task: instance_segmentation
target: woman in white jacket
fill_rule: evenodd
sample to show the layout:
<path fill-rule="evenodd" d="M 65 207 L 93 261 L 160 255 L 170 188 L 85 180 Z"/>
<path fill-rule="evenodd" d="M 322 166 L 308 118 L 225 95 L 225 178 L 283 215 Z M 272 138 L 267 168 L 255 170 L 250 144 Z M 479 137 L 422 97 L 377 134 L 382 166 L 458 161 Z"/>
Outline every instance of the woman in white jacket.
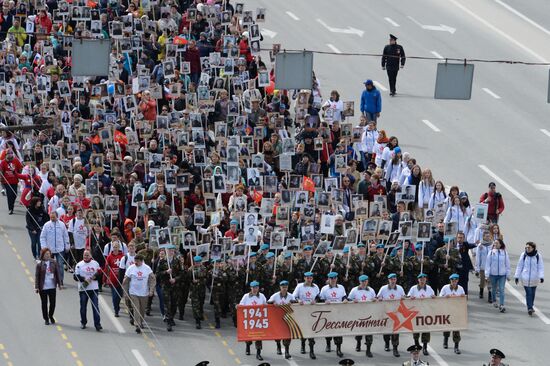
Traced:
<path fill-rule="evenodd" d="M 542 256 L 537 251 L 535 242 L 526 242 L 525 252 L 519 258 L 515 274 L 515 283 L 518 285 L 520 278 L 524 287 L 526 295 L 526 303 L 529 315 L 531 316 L 534 312 L 534 302 L 537 284 L 544 282 L 544 265 Z"/>
<path fill-rule="evenodd" d="M 492 295 L 493 305 L 498 308 L 502 314 L 506 311 L 504 307 L 505 284 L 510 274 L 510 262 L 508 254 L 505 248 L 505 243 L 500 239 L 498 239 L 493 242 L 493 247 L 489 252 L 486 259 L 485 268 L 485 274 L 489 276 L 493 291 Z M 499 304 L 496 303 L 496 293 L 498 289 L 499 295 Z"/>
<path fill-rule="evenodd" d="M 434 189 L 429 198 L 428 207 L 428 209 L 432 209 L 433 210 L 439 203 L 444 202 L 447 200 L 447 195 L 445 191 L 445 187 L 442 181 L 437 181 L 434 186 Z"/>
<path fill-rule="evenodd" d="M 486 277 L 485 269 L 487 256 L 491 248 L 491 236 L 488 230 L 483 231 L 483 238 L 478 244 L 475 251 L 475 270 L 479 275 L 480 281 L 479 288 L 480 286 L 479 298 L 483 298 L 484 287 L 487 285 L 488 291 L 488 300 L 490 304 L 492 301 L 491 284 Z"/>
<path fill-rule="evenodd" d="M 463 231 L 465 226 L 465 220 L 467 216 L 467 211 L 462 204 L 459 197 L 455 196 L 452 204 L 448 207 L 444 221 L 446 223 L 452 222 L 456 222 L 458 227 L 457 228 L 458 231 Z"/>

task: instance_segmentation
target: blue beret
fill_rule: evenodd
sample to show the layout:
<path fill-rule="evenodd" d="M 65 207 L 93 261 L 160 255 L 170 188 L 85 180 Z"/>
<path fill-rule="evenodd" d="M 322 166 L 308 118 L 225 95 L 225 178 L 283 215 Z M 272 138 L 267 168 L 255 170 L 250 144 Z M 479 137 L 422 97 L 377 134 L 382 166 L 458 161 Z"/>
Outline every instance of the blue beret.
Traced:
<path fill-rule="evenodd" d="M 249 257 L 256 257 L 257 255 L 257 253 L 255 252 L 250 252 L 249 255 Z"/>
<path fill-rule="evenodd" d="M 334 278 L 338 277 L 338 273 L 336 272 L 331 272 L 328 274 L 328 278 Z"/>
<path fill-rule="evenodd" d="M 459 279 L 459 275 L 455 273 L 453 275 L 452 273 L 449 277 L 449 280 L 458 279 Z"/>
<path fill-rule="evenodd" d="M 415 246 L 415 248 L 417 251 L 421 251 L 422 249 L 422 245 L 421 243 L 417 243 Z"/>
<path fill-rule="evenodd" d="M 376 247 L 377 249 L 381 248 L 382 250 L 384 248 L 384 244 L 377 244 Z"/>
<path fill-rule="evenodd" d="M 288 286 L 289 284 L 290 283 L 286 280 L 282 280 L 284 281 L 280 281 L 279 285 L 282 286 Z"/>
<path fill-rule="evenodd" d="M 397 278 L 397 275 L 395 273 L 391 273 L 386 277 L 389 279 L 393 278 Z"/>
<path fill-rule="evenodd" d="M 257 287 L 259 286 L 259 282 L 257 281 L 253 281 L 251 282 L 250 283 L 250 287 Z"/>
<path fill-rule="evenodd" d="M 365 244 L 362 243 L 357 245 L 358 248 L 362 248 L 365 247 Z"/>
<path fill-rule="evenodd" d="M 266 254 L 265 258 L 267 259 L 271 258 L 275 256 L 275 254 L 271 252 L 270 252 Z"/>
<path fill-rule="evenodd" d="M 370 278 L 368 276 L 363 274 L 364 275 L 359 276 L 359 281 L 366 281 Z"/>
<path fill-rule="evenodd" d="M 195 262 L 199 262 L 202 261 L 202 257 L 198 255 L 193 258 Z"/>
<path fill-rule="evenodd" d="M 304 275 L 306 277 L 313 277 L 313 273 L 311 272 L 305 272 Z"/>
<path fill-rule="evenodd" d="M 284 254 L 284 257 L 285 259 L 290 258 L 292 257 L 292 253 L 288 252 Z"/>
<path fill-rule="evenodd" d="M 232 219 L 230 222 L 230 224 L 238 225 L 239 223 L 239 221 L 235 219 Z"/>
<path fill-rule="evenodd" d="M 303 250 L 307 251 L 308 250 L 312 250 L 313 249 L 312 246 L 308 245 L 304 247 Z"/>
<path fill-rule="evenodd" d="M 214 258 L 216 259 L 211 259 L 211 263 L 215 263 L 220 262 L 220 259 L 218 258 Z"/>
<path fill-rule="evenodd" d="M 349 253 L 350 249 L 349 246 L 345 246 L 347 247 L 344 247 L 343 252 L 344 253 Z"/>
<path fill-rule="evenodd" d="M 260 248 L 260 250 L 265 250 L 269 249 L 269 244 L 262 244 Z"/>
<path fill-rule="evenodd" d="M 424 273 L 420 273 L 417 277 L 417 279 L 422 278 L 428 277 L 426 276 L 428 275 Z"/>

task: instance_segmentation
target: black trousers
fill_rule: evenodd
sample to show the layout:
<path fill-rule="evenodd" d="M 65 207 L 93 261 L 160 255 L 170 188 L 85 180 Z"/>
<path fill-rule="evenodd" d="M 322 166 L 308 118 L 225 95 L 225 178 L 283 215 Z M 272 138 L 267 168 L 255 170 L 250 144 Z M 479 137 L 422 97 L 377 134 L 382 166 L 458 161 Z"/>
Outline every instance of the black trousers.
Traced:
<path fill-rule="evenodd" d="M 6 184 L 3 184 L 7 199 L 8 207 L 8 208 L 11 212 L 14 208 L 14 206 L 17 196 L 18 184 L 10 184 L 4 183 Z"/>
<path fill-rule="evenodd" d="M 44 320 L 48 320 L 53 317 L 55 311 L 56 301 L 56 288 L 50 289 L 40 291 L 39 293 L 41 300 L 41 306 L 43 318 Z M 48 299 L 49 301 L 49 311 L 48 308 Z"/>
<path fill-rule="evenodd" d="M 399 69 L 392 70 L 388 69 L 387 68 L 387 72 L 389 83 L 390 91 L 391 93 L 395 93 L 396 91 L 396 82 L 397 76 Z"/>

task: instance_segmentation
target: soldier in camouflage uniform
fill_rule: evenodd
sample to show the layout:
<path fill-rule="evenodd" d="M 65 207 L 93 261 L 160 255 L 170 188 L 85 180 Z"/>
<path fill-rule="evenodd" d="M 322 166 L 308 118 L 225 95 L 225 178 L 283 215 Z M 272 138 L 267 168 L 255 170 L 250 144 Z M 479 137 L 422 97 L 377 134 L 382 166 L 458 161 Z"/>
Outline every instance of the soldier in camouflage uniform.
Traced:
<path fill-rule="evenodd" d="M 432 271 L 434 264 L 432 260 L 426 255 L 422 256 L 422 244 L 418 243 L 415 247 L 415 251 L 416 255 L 408 258 L 406 260 L 409 264 L 409 268 L 411 272 L 411 277 L 416 280 L 420 273 L 429 273 Z M 413 280 L 410 283 L 409 288 L 415 285 L 417 281 Z"/>
<path fill-rule="evenodd" d="M 456 273 L 458 270 L 457 266 L 461 264 L 461 257 L 459 251 L 451 245 L 453 244 L 448 241 L 447 240 L 447 244 L 439 248 L 435 251 L 434 258 L 434 265 L 436 265 L 439 271 L 438 280 L 439 287 L 436 292 L 436 293 L 440 291 L 442 287 L 446 284 L 447 280 L 451 274 Z"/>
<path fill-rule="evenodd" d="M 313 271 L 316 276 L 314 282 L 321 288 L 327 284 L 327 274 L 331 272 L 337 272 L 342 279 L 341 280 L 343 281 L 345 274 L 345 265 L 339 257 L 329 248 L 326 254 L 323 258 L 318 260 L 316 265 Z"/>
<path fill-rule="evenodd" d="M 347 294 L 354 287 L 357 285 L 357 279 L 360 273 L 361 269 L 361 265 L 359 261 L 355 259 L 354 255 L 350 253 L 350 248 L 346 246 L 343 250 L 343 254 L 340 260 L 342 264 L 338 271 L 339 275 L 343 280 L 342 284 L 345 288 Z"/>
<path fill-rule="evenodd" d="M 297 262 L 295 266 L 293 266 L 294 274 L 294 288 L 298 283 L 300 281 L 304 278 L 304 273 L 308 272 L 311 270 L 315 260 L 313 257 L 313 247 L 309 245 L 305 245 L 303 249 L 302 256 Z"/>
<path fill-rule="evenodd" d="M 249 260 L 249 265 L 243 265 L 239 270 L 239 276 L 241 277 L 240 282 L 247 284 L 246 280 L 248 276 L 248 283 L 255 281 L 259 282 L 263 280 L 264 273 L 263 268 L 260 264 L 257 263 L 257 252 L 250 252 L 248 260 Z M 263 292 L 263 288 L 261 288 L 259 292 Z M 264 284 L 261 285 L 264 286 Z"/>
<path fill-rule="evenodd" d="M 180 265 L 178 260 L 175 255 L 175 246 L 169 244 L 166 248 L 166 258 L 160 260 L 156 271 L 157 281 L 159 281 L 162 288 L 166 314 L 167 331 L 172 331 L 172 326 L 175 326 L 174 318 L 177 308 L 177 298 L 178 294 L 176 282 L 180 272 Z"/>
<path fill-rule="evenodd" d="M 244 294 L 244 288 L 245 286 L 244 279 L 241 278 L 240 273 L 240 269 L 238 266 L 238 260 L 233 259 L 229 262 L 226 268 L 226 271 L 228 278 L 225 289 L 225 293 L 227 297 L 227 303 L 230 310 L 233 321 L 234 326 L 237 327 L 236 305 L 241 298 Z"/>
<path fill-rule="evenodd" d="M 276 278 L 274 282 L 279 283 L 284 280 L 289 281 L 289 292 L 291 292 L 295 289 L 294 272 L 295 266 L 292 266 L 293 255 L 292 253 L 288 252 L 283 255 L 283 263 L 277 266 L 276 273 Z M 293 268 L 291 272 L 291 267 Z"/>
<path fill-rule="evenodd" d="M 386 268 L 386 267 L 389 262 L 389 257 L 385 255 L 384 250 L 384 244 L 378 244 L 376 247 L 376 254 L 368 256 L 366 261 L 364 273 L 368 275 L 370 280 L 371 287 L 377 292 L 386 283 L 385 279 L 387 275 L 392 272 Z"/>
<path fill-rule="evenodd" d="M 274 271 L 277 268 L 274 268 L 276 259 L 274 253 L 268 252 L 265 256 L 265 261 L 263 265 L 262 277 L 262 281 L 258 281 L 261 283 L 264 283 L 263 290 L 264 295 L 268 298 L 277 291 L 279 287 L 275 281 L 277 276 L 274 276 Z"/>
<path fill-rule="evenodd" d="M 217 259 L 212 259 L 213 266 L 208 272 L 207 285 L 210 286 L 211 296 L 212 303 L 214 308 L 215 324 L 215 328 L 218 329 L 220 328 L 220 319 L 222 311 L 222 301 L 229 276 L 228 272 L 226 271 L 224 263 Z"/>
<path fill-rule="evenodd" d="M 206 285 L 207 275 L 207 271 L 202 264 L 202 257 L 197 255 L 193 258 L 194 264 L 189 270 L 191 274 L 192 281 L 190 289 L 190 293 L 193 316 L 196 322 L 196 329 L 201 329 L 201 322 L 204 316 L 203 308 L 205 299 Z"/>
<path fill-rule="evenodd" d="M 406 294 L 410 290 L 411 264 L 407 261 L 406 257 L 402 263 L 403 255 L 403 250 L 402 246 L 397 246 L 395 255 L 390 257 L 390 263 L 389 268 L 390 272 L 396 273 L 398 276 L 398 281 L 402 286 Z"/>
<path fill-rule="evenodd" d="M 189 266 L 186 260 L 188 256 L 182 255 L 178 257 L 180 264 L 180 268 L 182 269 L 176 283 L 178 288 L 178 302 L 179 320 L 184 320 L 185 307 L 189 297 L 190 288 L 192 280 L 191 274 L 189 271 Z"/>
<path fill-rule="evenodd" d="M 266 257 L 269 252 L 269 248 L 270 248 L 269 244 L 262 244 L 260 247 L 260 249 L 257 254 L 257 258 L 256 261 L 259 265 L 264 266 L 267 260 L 267 257 Z"/>

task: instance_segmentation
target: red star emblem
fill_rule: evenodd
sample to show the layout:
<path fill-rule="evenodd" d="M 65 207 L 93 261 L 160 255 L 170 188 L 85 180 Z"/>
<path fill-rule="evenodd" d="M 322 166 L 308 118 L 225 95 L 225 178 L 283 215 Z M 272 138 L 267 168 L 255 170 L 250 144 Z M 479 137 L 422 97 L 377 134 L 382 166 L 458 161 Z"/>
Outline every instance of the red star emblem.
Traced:
<path fill-rule="evenodd" d="M 420 312 L 412 310 L 414 308 L 407 308 L 402 299 L 399 305 L 396 312 L 388 312 L 387 315 L 392 319 L 394 324 L 393 327 L 393 332 L 395 332 L 402 328 L 409 329 L 407 330 L 413 331 L 413 326 L 412 321 L 416 316 Z M 403 318 L 403 321 L 400 321 L 400 317 Z"/>
<path fill-rule="evenodd" d="M 336 293 L 334 290 L 332 293 L 331 291 L 331 295 L 334 299 L 336 297 Z"/>
<path fill-rule="evenodd" d="M 311 292 L 309 291 L 308 292 L 307 290 L 306 295 L 308 298 L 311 296 Z"/>
<path fill-rule="evenodd" d="M 252 305 L 257 305 L 257 303 L 255 299 L 253 302 L 252 300 Z"/>
<path fill-rule="evenodd" d="M 94 268 L 90 267 L 86 267 L 86 271 L 89 272 L 94 272 Z"/>
<path fill-rule="evenodd" d="M 142 277 L 143 273 L 140 271 L 138 271 L 137 274 L 138 277 Z"/>
<path fill-rule="evenodd" d="M 389 297 L 390 299 L 394 299 L 395 297 L 396 296 L 392 293 Z"/>
<path fill-rule="evenodd" d="M 362 295 L 362 298 L 360 298 L 364 301 L 368 300 L 367 299 L 366 295 Z"/>

